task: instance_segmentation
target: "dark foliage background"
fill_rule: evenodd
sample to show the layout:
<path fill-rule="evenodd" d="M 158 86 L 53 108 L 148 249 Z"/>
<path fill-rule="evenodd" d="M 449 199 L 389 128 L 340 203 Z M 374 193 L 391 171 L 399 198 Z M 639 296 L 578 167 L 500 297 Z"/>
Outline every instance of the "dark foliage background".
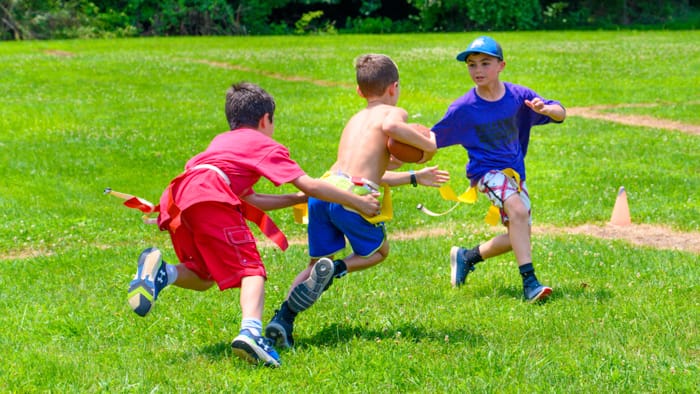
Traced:
<path fill-rule="evenodd" d="M 482 30 L 489 31 L 562 29 L 617 29 L 624 28 L 647 29 L 696 29 L 700 23 L 699 0 L 572 0 L 566 1 L 544 0 L 271 0 L 0 0 L 0 40 L 115 37 L 128 36 L 317 34 L 358 33 L 387 33 Z"/>

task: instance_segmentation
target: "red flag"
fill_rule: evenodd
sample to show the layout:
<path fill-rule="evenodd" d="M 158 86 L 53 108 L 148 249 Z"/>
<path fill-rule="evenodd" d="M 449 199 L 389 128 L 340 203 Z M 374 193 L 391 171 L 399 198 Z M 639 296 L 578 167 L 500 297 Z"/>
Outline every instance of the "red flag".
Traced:
<path fill-rule="evenodd" d="M 152 213 L 156 211 L 156 206 L 152 203 L 146 200 L 139 197 L 134 197 L 127 199 L 124 203 L 124 205 L 131 208 L 137 209 L 147 214 Z"/>
<path fill-rule="evenodd" d="M 149 214 L 155 213 L 159 213 L 159 205 L 156 205 L 142 198 L 138 197 L 128 194 L 112 190 L 111 188 L 105 188 L 104 194 L 110 194 L 118 198 L 125 200 L 124 205 L 130 208 L 138 209 L 139 210 L 146 214 L 142 218 L 145 224 L 152 224 L 156 222 L 156 218 L 149 217 Z"/>

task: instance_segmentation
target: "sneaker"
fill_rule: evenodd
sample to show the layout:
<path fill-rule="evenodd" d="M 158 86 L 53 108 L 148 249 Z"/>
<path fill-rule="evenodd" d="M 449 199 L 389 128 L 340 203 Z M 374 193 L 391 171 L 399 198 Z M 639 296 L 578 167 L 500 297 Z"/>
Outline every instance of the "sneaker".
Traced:
<path fill-rule="evenodd" d="M 529 303 L 534 303 L 545 299 L 552 293 L 552 289 L 549 287 L 541 285 L 539 282 L 536 282 L 532 285 L 524 287 L 524 296 Z"/>
<path fill-rule="evenodd" d="M 467 275 L 475 269 L 474 265 L 466 261 L 464 257 L 464 253 L 466 249 L 457 246 L 453 246 L 450 251 L 451 279 L 452 286 L 459 286 L 463 285 L 466 279 Z"/>
<path fill-rule="evenodd" d="M 147 248 L 139 255 L 137 272 L 134 278 L 130 283 L 128 294 L 128 302 L 133 311 L 142 317 L 149 313 L 159 293 L 167 284 L 167 275 L 165 267 L 165 263 L 162 259 L 160 250 L 156 248 Z"/>
<path fill-rule="evenodd" d="M 291 309 L 298 312 L 303 311 L 311 307 L 318 299 L 326 288 L 328 288 L 333 279 L 334 271 L 334 264 L 329 258 L 321 258 L 313 266 L 309 276 L 306 280 L 295 287 L 290 294 L 287 301 Z"/>
<path fill-rule="evenodd" d="M 270 340 L 261 336 L 253 335 L 248 329 L 243 329 L 231 344 L 233 351 L 238 357 L 253 364 L 264 363 L 265 366 L 274 367 L 279 367 L 281 363 L 279 355 L 272 345 Z"/>
<path fill-rule="evenodd" d="M 331 285 L 333 279 L 334 271 L 335 270 L 333 261 L 325 257 L 318 260 L 314 265 L 311 271 L 309 278 L 303 282 L 310 291 L 312 296 L 317 299 L 321 294 L 325 290 Z"/>
<path fill-rule="evenodd" d="M 287 322 L 277 310 L 275 314 L 265 330 L 265 336 L 275 343 L 278 348 L 290 348 L 294 346 L 294 340 L 292 335 L 293 329 L 293 322 Z"/>

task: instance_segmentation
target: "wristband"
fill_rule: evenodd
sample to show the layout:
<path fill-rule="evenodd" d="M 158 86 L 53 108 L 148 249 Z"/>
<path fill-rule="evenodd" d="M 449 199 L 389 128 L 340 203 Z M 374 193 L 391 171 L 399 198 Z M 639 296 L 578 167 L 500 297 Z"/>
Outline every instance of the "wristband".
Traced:
<path fill-rule="evenodd" d="M 410 182 L 413 187 L 417 187 L 417 178 L 415 174 L 414 170 L 409 170 L 410 176 Z"/>

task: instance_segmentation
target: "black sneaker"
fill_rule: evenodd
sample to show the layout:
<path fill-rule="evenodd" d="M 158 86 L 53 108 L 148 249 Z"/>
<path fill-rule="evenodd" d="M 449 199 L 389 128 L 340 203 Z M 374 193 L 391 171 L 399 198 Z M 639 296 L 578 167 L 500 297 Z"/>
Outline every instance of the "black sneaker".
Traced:
<path fill-rule="evenodd" d="M 276 311 L 272 319 L 265 329 L 265 336 L 275 343 L 278 348 L 290 348 L 294 346 L 294 340 L 292 335 L 293 329 L 293 322 L 289 322 L 282 318 L 280 312 Z"/>

